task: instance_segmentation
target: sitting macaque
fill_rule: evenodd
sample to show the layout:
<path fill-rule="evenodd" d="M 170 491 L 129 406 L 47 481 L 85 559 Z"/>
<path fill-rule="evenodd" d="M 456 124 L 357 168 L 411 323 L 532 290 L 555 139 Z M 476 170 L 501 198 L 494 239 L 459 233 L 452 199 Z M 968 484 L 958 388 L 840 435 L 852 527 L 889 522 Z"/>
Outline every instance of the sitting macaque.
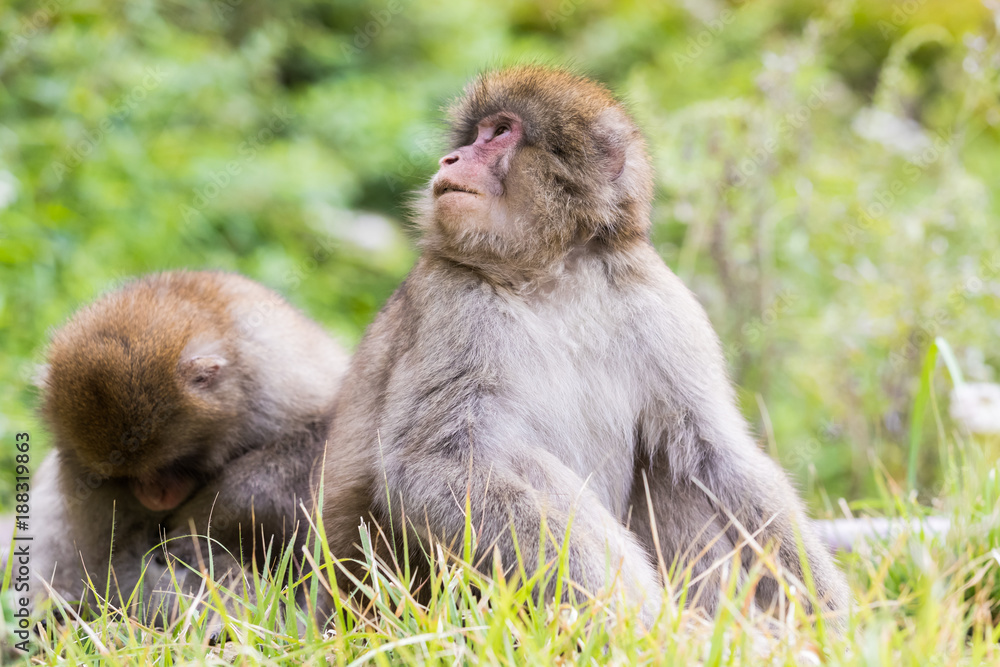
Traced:
<path fill-rule="evenodd" d="M 717 337 L 700 303 L 658 256 L 649 238 L 653 175 L 641 133 L 625 109 L 603 86 L 563 71 L 529 66 L 491 72 L 476 79 L 450 110 L 450 148 L 437 173 L 416 202 L 416 222 L 422 232 L 422 258 L 370 328 L 351 365 L 330 435 L 330 448 L 342 455 L 325 466 L 329 505 L 351 484 L 372 494 L 375 518 L 382 524 L 409 530 L 411 547 L 437 540 L 454 547 L 470 523 L 478 538 L 475 558 L 489 572 L 495 554 L 507 571 L 515 571 L 519 557 L 530 576 L 539 560 L 553 562 L 566 535 L 569 577 L 587 592 L 614 589 L 651 624 L 661 604 L 664 569 L 658 570 L 656 556 L 691 569 L 696 582 L 689 598 L 710 612 L 717 608 L 720 571 L 737 553 L 747 569 L 769 547 L 784 573 L 802 582 L 807 563 L 820 605 L 806 608 L 842 616 L 850 598 L 845 579 L 816 535 L 786 474 L 755 443 L 740 412 Z M 760 607 L 772 609 L 781 592 L 778 580 L 767 572 L 755 589 Z M 350 537 L 348 513 L 325 516 L 330 542 Z"/>
<path fill-rule="evenodd" d="M 42 394 L 41 412 L 56 446 L 35 477 L 33 491 L 33 565 L 36 592 L 45 590 L 43 579 L 65 600 L 95 602 L 94 594 L 140 618 L 164 620 L 162 606 L 178 588 L 167 568 L 173 558 L 194 568 L 210 564 L 215 578 L 239 576 L 254 557 L 262 568 L 268 547 L 274 559 L 293 538 L 300 547 L 309 531 L 299 503 L 312 507 L 310 480 L 322 452 L 348 355 L 321 328 L 269 289 L 238 275 L 216 272 L 170 272 L 141 278 L 83 308 L 53 336 L 39 383 Z M 193 574 L 190 568 L 172 567 L 184 591 L 201 582 L 180 580 Z M 141 594 L 129 599 L 142 577 Z"/>

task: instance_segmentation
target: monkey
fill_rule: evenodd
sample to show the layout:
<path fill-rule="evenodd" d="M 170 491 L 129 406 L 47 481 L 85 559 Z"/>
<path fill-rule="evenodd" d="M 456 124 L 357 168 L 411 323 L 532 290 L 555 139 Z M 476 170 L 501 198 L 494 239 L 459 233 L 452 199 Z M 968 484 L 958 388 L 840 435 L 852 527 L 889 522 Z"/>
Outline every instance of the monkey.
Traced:
<path fill-rule="evenodd" d="M 269 547 L 275 555 L 287 544 L 303 545 L 306 534 L 300 503 L 311 504 L 310 481 L 321 455 L 347 359 L 346 351 L 317 325 L 274 292 L 240 275 L 218 272 L 175 271 L 135 279 L 79 311 L 53 335 L 39 379 L 41 417 L 54 439 L 54 448 L 33 478 L 35 590 L 53 590 L 67 600 L 93 604 L 103 599 L 141 619 L 165 623 L 172 593 L 198 585 L 193 571 L 202 561 L 214 564 L 211 574 L 221 581 L 235 581 L 254 557 L 263 568 Z M 211 545 L 193 536 L 210 536 Z"/>
<path fill-rule="evenodd" d="M 603 85 L 561 69 L 525 65 L 482 73 L 448 109 L 450 149 L 413 206 L 421 253 L 416 265 L 370 326 L 352 358 L 330 432 L 330 448 L 342 455 L 325 466 L 326 482 L 334 492 L 370 493 L 373 520 L 404 529 L 411 545 L 456 544 L 469 521 L 477 536 L 475 558 L 487 572 L 497 556 L 506 572 L 521 562 L 530 577 L 541 557 L 551 563 L 566 532 L 569 579 L 587 592 L 614 591 L 650 625 L 661 608 L 669 564 L 691 569 L 691 603 L 711 615 L 717 610 L 721 571 L 738 553 L 742 571 L 751 568 L 760 549 L 772 550 L 783 573 L 804 581 L 800 544 L 820 603 L 813 612 L 840 616 L 850 601 L 845 578 L 816 536 L 798 496 L 781 468 L 758 448 L 739 409 L 717 337 L 702 306 L 656 253 L 650 239 L 653 176 L 644 138 L 625 107 Z M 754 588 L 756 605 L 774 611 L 780 582 L 767 570 Z M 333 551 L 347 551 L 347 514 L 325 517 Z"/>

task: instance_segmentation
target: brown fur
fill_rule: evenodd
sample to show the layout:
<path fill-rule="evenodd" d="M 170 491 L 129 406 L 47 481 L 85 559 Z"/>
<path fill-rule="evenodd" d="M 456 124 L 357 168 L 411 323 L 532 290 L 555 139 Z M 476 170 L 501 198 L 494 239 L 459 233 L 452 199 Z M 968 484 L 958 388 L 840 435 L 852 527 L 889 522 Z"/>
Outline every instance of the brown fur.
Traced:
<path fill-rule="evenodd" d="M 165 554 L 196 566 L 196 547 L 188 537 L 192 521 L 197 535 L 209 534 L 222 546 L 214 549 L 218 572 L 241 567 L 222 550 L 238 558 L 263 557 L 270 541 L 277 550 L 292 537 L 300 520 L 299 502 L 309 502 L 310 476 L 322 450 L 346 360 L 343 350 L 318 327 L 273 292 L 238 275 L 211 272 L 170 272 L 139 279 L 83 308 L 54 335 L 48 353 L 49 368 L 42 376 L 42 414 L 53 434 L 56 448 L 34 481 L 38 506 L 34 570 L 67 599 L 86 599 L 84 566 L 100 592 L 104 590 L 109 553 L 113 570 L 112 592 L 130 596 L 145 562 L 150 567 L 139 615 L 154 614 L 164 598 L 151 591 L 166 574 Z M 159 511 L 140 504 L 139 490 L 160 484 L 178 491 L 175 506 Z M 158 554 L 152 549 L 165 538 L 169 540 Z M 305 529 L 295 538 L 302 543 Z"/>
<path fill-rule="evenodd" d="M 206 274 L 176 273 L 138 280 L 128 289 L 114 293 L 83 309 L 54 336 L 48 353 L 49 377 L 53 379 L 44 395 L 42 411 L 60 446 L 71 449 L 84 466 L 95 466 L 95 471 L 110 477 L 125 477 L 155 471 L 194 452 L 179 452 L 164 443 L 172 425 L 192 414 L 203 414 L 205 420 L 225 427 L 240 417 L 233 411 L 199 400 L 178 383 L 178 368 L 182 352 L 195 334 L 219 340 L 233 325 L 215 281 L 204 279 Z M 245 402 L 238 394 L 230 400 L 235 406 Z M 234 354 L 231 347 L 223 352 Z"/>
<path fill-rule="evenodd" d="M 629 605 L 641 605 L 646 623 L 654 620 L 662 586 L 653 564 L 656 551 L 703 576 L 694 599 L 710 611 L 715 608 L 720 578 L 712 563 L 736 549 L 748 567 L 756 558 L 732 518 L 764 545 L 779 545 L 778 558 L 786 573 L 803 578 L 795 540 L 800 535 L 817 592 L 825 607 L 840 614 L 849 602 L 846 583 L 815 535 L 785 474 L 756 446 L 737 407 L 717 338 L 701 306 L 656 254 L 648 238 L 652 187 L 651 167 L 641 135 L 623 107 L 602 86 L 563 71 L 522 67 L 483 74 L 451 108 L 453 149 L 416 207 L 424 253 L 414 270 L 370 328 L 352 363 L 331 432 L 331 449 L 342 456 L 327 463 L 328 503 L 348 489 L 370 488 L 378 520 L 424 545 L 435 538 L 454 545 L 469 520 L 478 533 L 477 559 L 497 553 L 508 570 L 517 562 L 512 529 L 529 576 L 540 555 L 549 560 L 570 523 L 569 570 L 573 580 L 589 591 L 608 587 L 616 580 Z M 757 604 L 768 609 L 781 590 L 768 576 L 758 584 Z M 326 521 L 331 535 L 346 535 L 343 515 Z M 340 462 L 345 458 L 358 462 L 346 476 Z M 538 554 L 542 520 L 550 530 Z M 646 478 L 655 513 L 646 511 Z M 463 513 L 467 495 L 473 516 Z M 497 177 L 503 194 L 492 194 Z"/>

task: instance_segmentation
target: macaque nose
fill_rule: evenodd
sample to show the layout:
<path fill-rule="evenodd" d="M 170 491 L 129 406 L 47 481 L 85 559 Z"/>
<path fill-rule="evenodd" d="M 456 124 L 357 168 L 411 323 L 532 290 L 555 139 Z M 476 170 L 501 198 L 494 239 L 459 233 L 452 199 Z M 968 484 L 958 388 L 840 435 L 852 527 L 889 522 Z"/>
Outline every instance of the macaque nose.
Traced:
<path fill-rule="evenodd" d="M 454 164 L 459 161 L 460 156 L 458 152 L 456 151 L 442 158 L 439 162 L 440 166 L 449 166 Z"/>

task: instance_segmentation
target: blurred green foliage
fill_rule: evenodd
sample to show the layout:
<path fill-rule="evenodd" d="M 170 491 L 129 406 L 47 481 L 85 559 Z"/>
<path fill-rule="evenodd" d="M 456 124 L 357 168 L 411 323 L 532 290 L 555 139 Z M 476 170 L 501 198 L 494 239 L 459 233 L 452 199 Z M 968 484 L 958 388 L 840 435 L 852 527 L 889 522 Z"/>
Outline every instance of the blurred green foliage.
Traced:
<path fill-rule="evenodd" d="M 49 332 L 83 304 L 132 275 L 175 267 L 235 269 L 276 288 L 351 345 L 406 273 L 416 255 L 406 223 L 407 193 L 426 182 L 442 149 L 440 109 L 481 68 L 525 60 L 569 65 L 606 82 L 626 99 L 647 133 L 658 176 L 654 239 L 665 260 L 697 292 L 721 334 L 749 416 L 766 442 L 815 498 L 870 495 L 875 464 L 901 479 L 905 473 L 908 423 L 923 353 L 935 335 L 949 338 L 969 379 L 990 381 L 1000 366 L 1000 230 L 994 193 L 1000 183 L 1000 49 L 993 15 L 979 2 L 931 0 L 856 3 L 768 0 L 655 3 L 567 0 L 498 3 L 377 0 L 367 3 L 332 0 L 8 0 L 0 12 L 0 469 L 11 471 L 14 433 L 30 430 L 39 456 L 50 443 L 32 413 L 36 398 L 29 382 Z M 937 449 L 927 447 L 920 468 L 924 491 L 938 491 Z M 1 472 L 0 507 L 9 506 L 11 474 Z M 939 376 L 937 400 L 947 405 L 948 379 Z"/>

